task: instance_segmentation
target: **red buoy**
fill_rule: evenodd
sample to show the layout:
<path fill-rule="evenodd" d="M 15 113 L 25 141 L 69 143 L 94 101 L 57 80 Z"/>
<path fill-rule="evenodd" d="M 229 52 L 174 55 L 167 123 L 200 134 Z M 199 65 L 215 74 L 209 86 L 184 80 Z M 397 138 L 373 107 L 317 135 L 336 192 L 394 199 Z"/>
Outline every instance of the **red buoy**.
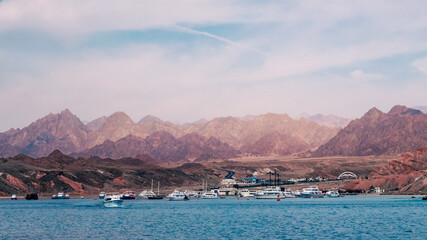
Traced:
<path fill-rule="evenodd" d="M 277 197 L 277 201 L 280 201 L 280 194 L 278 194 Z"/>

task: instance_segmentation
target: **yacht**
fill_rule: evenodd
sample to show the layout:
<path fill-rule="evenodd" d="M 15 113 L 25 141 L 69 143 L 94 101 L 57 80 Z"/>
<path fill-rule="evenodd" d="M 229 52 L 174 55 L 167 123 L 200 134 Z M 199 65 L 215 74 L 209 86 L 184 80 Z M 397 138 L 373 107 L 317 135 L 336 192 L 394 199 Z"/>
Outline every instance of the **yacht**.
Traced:
<path fill-rule="evenodd" d="M 255 198 L 258 199 L 276 199 L 278 198 L 283 199 L 286 197 L 279 187 L 269 187 L 271 188 L 266 188 L 263 190 L 255 194 Z"/>
<path fill-rule="evenodd" d="M 326 192 L 325 196 L 333 198 L 331 197 L 341 197 L 341 196 L 337 190 L 328 190 L 330 191 Z"/>
<path fill-rule="evenodd" d="M 104 199 L 105 197 L 105 192 L 100 192 L 99 197 L 99 199 Z"/>
<path fill-rule="evenodd" d="M 241 189 L 243 190 L 239 191 L 238 196 L 241 197 L 254 197 L 257 192 L 256 190 Z"/>
<path fill-rule="evenodd" d="M 295 198 L 296 197 L 294 193 L 289 189 L 285 189 L 285 191 L 283 192 L 286 198 Z"/>
<path fill-rule="evenodd" d="M 16 194 L 14 194 L 11 196 L 11 200 L 17 200 L 17 198 Z"/>
<path fill-rule="evenodd" d="M 217 192 L 206 192 L 201 195 L 201 199 L 218 199 L 220 198 Z"/>
<path fill-rule="evenodd" d="M 69 199 L 70 197 L 68 194 L 66 195 L 65 196 L 63 192 L 59 192 L 57 195 L 53 195 L 52 194 L 51 199 Z"/>
<path fill-rule="evenodd" d="M 181 191 L 175 190 L 165 198 L 169 201 L 180 201 L 189 200 L 188 196 L 185 194 L 186 193 Z"/>
<path fill-rule="evenodd" d="M 132 191 L 127 191 L 121 195 L 121 198 L 124 200 L 133 200 L 137 197 L 135 197 L 135 193 Z"/>
<path fill-rule="evenodd" d="M 122 205 L 123 200 L 122 200 L 120 195 L 118 194 L 113 194 L 111 195 L 105 195 L 105 197 L 103 203 L 104 207 L 121 207 Z"/>
<path fill-rule="evenodd" d="M 322 193 L 318 188 L 317 186 L 312 186 L 307 188 L 306 189 L 305 187 L 301 193 L 301 197 L 306 198 L 323 198 L 323 194 Z"/>

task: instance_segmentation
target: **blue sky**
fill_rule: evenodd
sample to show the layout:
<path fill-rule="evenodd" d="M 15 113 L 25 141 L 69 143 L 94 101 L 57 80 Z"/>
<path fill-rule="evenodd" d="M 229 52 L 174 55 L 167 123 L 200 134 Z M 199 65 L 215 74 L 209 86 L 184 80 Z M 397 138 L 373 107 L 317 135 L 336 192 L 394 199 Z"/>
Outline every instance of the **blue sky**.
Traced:
<path fill-rule="evenodd" d="M 24 126 L 51 112 L 55 113 L 68 108 L 83 120 L 89 120 L 123 110 L 136 122 L 148 113 L 176 123 L 182 123 L 220 116 L 239 116 L 272 112 L 296 116 L 304 112 L 311 114 L 321 113 L 352 117 L 359 117 L 373 106 L 387 112 L 395 103 L 410 106 L 427 105 L 427 20 L 426 1 L 205 1 L 112 1 L 107 4 L 103 1 L 0 0 L 0 102 L 0 131 Z"/>

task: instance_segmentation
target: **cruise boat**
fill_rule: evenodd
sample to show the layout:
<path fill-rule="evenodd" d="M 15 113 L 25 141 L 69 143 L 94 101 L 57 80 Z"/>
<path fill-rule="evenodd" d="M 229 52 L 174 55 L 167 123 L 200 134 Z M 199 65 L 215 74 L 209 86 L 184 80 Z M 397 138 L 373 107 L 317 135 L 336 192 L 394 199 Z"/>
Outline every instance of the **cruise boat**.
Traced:
<path fill-rule="evenodd" d="M 276 199 L 278 198 L 282 199 L 286 198 L 285 194 L 281 190 L 279 187 L 272 187 L 270 188 L 266 188 L 263 190 L 255 194 L 255 198 L 258 199 Z"/>
<path fill-rule="evenodd" d="M 70 197 L 68 194 L 66 195 L 65 196 L 63 192 L 59 192 L 57 195 L 53 195 L 52 194 L 51 199 L 69 199 Z"/>
<path fill-rule="evenodd" d="M 238 196 L 241 197 L 254 197 L 257 192 L 256 190 L 241 189 L 243 190 L 239 191 Z"/>
<path fill-rule="evenodd" d="M 171 201 L 180 201 L 189 200 L 188 196 L 184 193 L 186 192 L 179 191 L 177 190 L 173 190 L 175 191 L 173 192 L 166 197 L 166 200 Z"/>
<path fill-rule="evenodd" d="M 11 196 L 11 200 L 17 200 L 17 198 L 16 194 L 14 194 Z"/>
<path fill-rule="evenodd" d="M 301 193 L 301 197 L 306 198 L 322 198 L 324 197 L 321 191 L 319 190 L 317 186 L 312 186 L 307 188 L 306 189 L 305 187 Z"/>
<path fill-rule="evenodd" d="M 325 196 L 333 198 L 334 197 L 341 197 L 341 196 L 337 190 L 328 190 L 330 191 L 326 192 Z"/>
<path fill-rule="evenodd" d="M 105 197 L 103 203 L 104 207 L 121 207 L 123 202 L 120 195 L 118 194 L 113 194 L 111 195 L 105 195 Z"/>
<path fill-rule="evenodd" d="M 294 193 L 289 189 L 285 189 L 285 191 L 283 192 L 286 198 L 295 198 L 296 197 Z"/>
<path fill-rule="evenodd" d="M 121 199 L 126 200 L 133 200 L 137 197 L 135 197 L 135 193 L 132 191 L 127 191 L 121 195 Z"/>
<path fill-rule="evenodd" d="M 99 199 L 104 199 L 105 197 L 105 192 L 100 192 L 99 197 Z"/>
<path fill-rule="evenodd" d="M 217 192 L 212 191 L 210 192 L 206 192 L 201 195 L 201 199 L 218 199 L 220 198 Z"/>

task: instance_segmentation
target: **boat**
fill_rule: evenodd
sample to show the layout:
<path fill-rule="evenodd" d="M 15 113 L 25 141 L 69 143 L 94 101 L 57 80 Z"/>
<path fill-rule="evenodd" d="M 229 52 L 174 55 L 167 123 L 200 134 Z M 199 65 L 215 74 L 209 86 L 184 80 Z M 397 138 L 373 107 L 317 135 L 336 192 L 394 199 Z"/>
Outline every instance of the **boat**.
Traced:
<path fill-rule="evenodd" d="M 201 196 L 196 192 L 188 190 L 186 190 L 185 193 L 189 199 L 197 199 Z"/>
<path fill-rule="evenodd" d="M 257 192 L 256 190 L 242 189 L 243 190 L 239 191 L 238 196 L 241 197 L 254 197 Z"/>
<path fill-rule="evenodd" d="M 17 200 L 17 198 L 16 194 L 14 194 L 11 196 L 11 200 Z"/>
<path fill-rule="evenodd" d="M 104 207 L 110 207 L 108 208 L 117 207 L 122 207 L 123 200 L 121 199 L 121 195 L 117 194 L 113 194 L 111 195 L 105 195 L 105 197 L 103 203 Z"/>
<path fill-rule="evenodd" d="M 156 194 L 151 190 L 145 190 L 141 192 L 138 196 L 138 198 L 145 199 L 147 199 L 151 197 L 151 198 L 156 196 Z"/>
<path fill-rule="evenodd" d="M 137 197 L 135 197 L 135 193 L 132 191 L 127 191 L 121 195 L 121 199 L 124 200 L 133 200 Z"/>
<path fill-rule="evenodd" d="M 174 190 L 174 192 L 173 192 L 166 197 L 166 200 L 171 201 L 180 201 L 189 200 L 188 196 L 182 191 Z"/>
<path fill-rule="evenodd" d="M 255 196 L 256 199 L 275 199 L 279 198 L 282 199 L 286 198 L 286 197 L 283 191 L 278 187 L 272 187 L 268 188 L 265 188 L 265 189 L 261 191 L 256 193 Z"/>
<path fill-rule="evenodd" d="M 51 199 L 70 199 L 70 196 L 68 194 L 66 195 L 65 196 L 63 192 L 59 192 L 57 195 L 53 195 L 52 194 Z"/>
<path fill-rule="evenodd" d="M 25 198 L 27 200 L 38 200 L 38 194 L 36 193 L 28 193 Z"/>
<path fill-rule="evenodd" d="M 201 195 L 201 199 L 218 199 L 220 198 L 217 192 L 216 191 L 212 191 L 210 192 L 206 192 Z"/>
<path fill-rule="evenodd" d="M 423 196 L 425 197 L 422 197 L 422 200 L 427 200 L 427 196 Z"/>
<path fill-rule="evenodd" d="M 105 197 L 105 192 L 100 192 L 99 197 L 99 199 L 104 199 Z"/>
<path fill-rule="evenodd" d="M 295 198 L 296 197 L 294 193 L 289 189 L 285 189 L 285 191 L 283 192 L 286 198 Z"/>
<path fill-rule="evenodd" d="M 325 195 L 325 196 L 333 198 L 334 197 L 341 197 L 341 196 L 337 190 L 330 190 L 326 192 Z"/>
<path fill-rule="evenodd" d="M 324 197 L 322 193 L 318 188 L 317 186 L 310 186 L 312 187 L 304 188 L 301 193 L 301 197 L 306 198 L 322 198 Z"/>

